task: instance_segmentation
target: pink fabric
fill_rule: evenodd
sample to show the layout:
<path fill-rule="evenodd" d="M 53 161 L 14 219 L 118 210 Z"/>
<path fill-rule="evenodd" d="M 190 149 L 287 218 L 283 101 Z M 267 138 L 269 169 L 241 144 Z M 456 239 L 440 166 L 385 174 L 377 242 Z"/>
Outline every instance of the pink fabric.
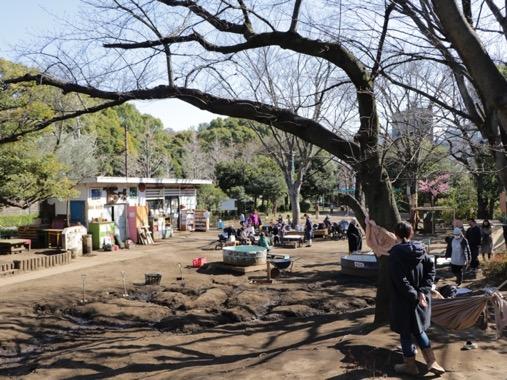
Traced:
<path fill-rule="evenodd" d="M 370 220 L 366 225 L 366 239 L 368 246 L 372 249 L 376 256 L 389 255 L 389 250 L 396 244 L 397 240 L 396 236 L 392 233 L 381 227 L 377 225 L 374 221 Z"/>

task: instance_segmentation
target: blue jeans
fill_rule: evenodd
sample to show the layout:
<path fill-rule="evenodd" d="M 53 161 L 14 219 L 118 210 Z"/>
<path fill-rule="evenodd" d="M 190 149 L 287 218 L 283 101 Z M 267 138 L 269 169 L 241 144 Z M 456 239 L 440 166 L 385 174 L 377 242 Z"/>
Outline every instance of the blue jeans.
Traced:
<path fill-rule="evenodd" d="M 418 335 L 406 334 L 400 334 L 400 340 L 402 351 L 404 357 L 411 357 L 415 356 L 415 348 L 412 342 L 412 336 L 414 336 L 419 347 L 422 349 L 430 348 L 431 346 L 430 341 L 426 333 L 422 331 L 422 333 Z"/>

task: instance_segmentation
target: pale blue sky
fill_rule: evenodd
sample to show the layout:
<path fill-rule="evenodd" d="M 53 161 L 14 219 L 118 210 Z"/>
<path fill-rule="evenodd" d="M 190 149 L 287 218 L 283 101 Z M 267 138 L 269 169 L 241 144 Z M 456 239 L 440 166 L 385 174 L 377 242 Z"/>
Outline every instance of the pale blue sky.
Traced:
<path fill-rule="evenodd" d="M 79 0 L 20 0 L 10 1 L 2 1 L 2 20 L 0 24 L 0 56 L 9 59 L 16 59 L 11 46 L 34 39 L 39 34 L 47 35 L 57 31 L 54 17 L 73 17 L 77 11 Z M 163 120 L 164 127 L 178 130 L 186 129 L 192 126 L 196 126 L 200 123 L 209 121 L 218 116 L 198 109 L 178 100 L 164 100 L 160 101 L 152 101 L 134 102 L 141 112 L 148 113 Z"/>

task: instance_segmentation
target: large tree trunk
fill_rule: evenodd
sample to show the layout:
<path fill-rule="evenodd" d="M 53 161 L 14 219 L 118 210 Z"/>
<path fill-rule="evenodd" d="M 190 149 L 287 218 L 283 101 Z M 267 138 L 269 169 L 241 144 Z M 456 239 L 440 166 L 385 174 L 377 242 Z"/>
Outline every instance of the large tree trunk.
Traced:
<path fill-rule="evenodd" d="M 478 36 L 464 17 L 457 5 L 455 0 L 432 0 L 434 9 L 443 27 L 446 36 L 458 53 L 469 71 L 478 90 L 485 102 L 485 108 L 497 114 L 499 123 L 503 129 L 507 134 L 507 80 L 501 73 L 495 63 L 488 54 L 481 42 Z"/>
<path fill-rule="evenodd" d="M 288 185 L 288 190 L 291 207 L 292 217 L 292 226 L 295 227 L 300 221 L 300 202 L 299 204 L 301 183 L 297 182 Z"/>
<path fill-rule="evenodd" d="M 484 182 L 480 173 L 474 176 L 474 181 L 476 186 L 477 198 L 477 219 L 487 219 L 491 218 L 488 212 L 488 206 L 489 204 L 488 199 L 484 190 Z"/>
<path fill-rule="evenodd" d="M 355 137 L 361 147 L 361 156 L 355 165 L 357 180 L 361 183 L 369 216 L 379 225 L 391 231 L 400 220 L 400 216 L 398 210 L 389 176 L 386 170 L 382 165 L 381 153 L 379 149 L 379 140 L 378 133 L 380 124 L 377 112 L 374 94 L 373 83 L 365 71 L 362 79 L 356 81 L 357 95 L 361 125 Z M 389 322 L 390 278 L 387 257 L 380 257 L 379 262 L 379 269 L 374 324 L 379 325 Z"/>
<path fill-rule="evenodd" d="M 394 197 L 391 184 L 386 171 L 377 164 L 372 163 L 359 172 L 360 175 L 366 202 L 370 218 L 374 220 L 380 225 L 392 231 L 395 225 L 401 220 Z M 377 286 L 375 317 L 374 323 L 378 325 L 387 323 L 389 319 L 390 287 L 390 279 L 388 263 L 388 257 L 382 255 L 379 260 L 379 270 Z"/>

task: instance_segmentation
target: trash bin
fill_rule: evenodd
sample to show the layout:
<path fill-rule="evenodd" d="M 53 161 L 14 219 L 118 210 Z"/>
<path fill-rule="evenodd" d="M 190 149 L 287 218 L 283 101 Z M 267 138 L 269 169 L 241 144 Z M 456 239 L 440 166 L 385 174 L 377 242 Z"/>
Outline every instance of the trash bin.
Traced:
<path fill-rule="evenodd" d="M 90 254 L 92 251 L 92 243 L 93 245 L 92 239 L 92 235 L 90 234 L 86 234 L 88 235 L 83 235 L 82 240 L 83 249 L 82 250 L 84 255 Z"/>
<path fill-rule="evenodd" d="M 163 238 L 166 239 L 171 238 L 173 236 L 173 232 L 172 228 L 166 228 L 164 231 Z"/>
<path fill-rule="evenodd" d="M 145 273 L 145 285 L 160 285 L 162 275 L 159 273 Z"/>

